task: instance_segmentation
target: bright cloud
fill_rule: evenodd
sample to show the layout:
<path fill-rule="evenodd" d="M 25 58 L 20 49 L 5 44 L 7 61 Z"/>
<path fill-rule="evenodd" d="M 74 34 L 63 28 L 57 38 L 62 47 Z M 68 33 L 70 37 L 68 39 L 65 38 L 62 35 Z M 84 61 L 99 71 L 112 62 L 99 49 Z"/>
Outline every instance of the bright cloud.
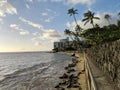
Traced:
<path fill-rule="evenodd" d="M 44 2 L 50 1 L 53 2 L 61 2 L 67 5 L 72 5 L 81 4 L 90 6 L 91 5 L 96 1 L 94 0 L 37 0 L 35 1 Z"/>
<path fill-rule="evenodd" d="M 0 18 L 0 24 L 3 24 L 4 22 L 2 18 Z"/>
<path fill-rule="evenodd" d="M 10 24 L 10 27 L 14 29 L 19 30 L 19 25 L 14 24 Z"/>
<path fill-rule="evenodd" d="M 21 36 L 22 35 L 28 35 L 30 33 L 28 31 L 24 30 L 23 30 L 19 32 Z"/>
<path fill-rule="evenodd" d="M 77 4 L 82 4 L 91 5 L 96 1 L 94 0 L 67 0 L 66 4 L 76 5 Z"/>
<path fill-rule="evenodd" d="M 22 35 L 28 35 L 29 33 L 30 32 L 19 27 L 19 25 L 15 24 L 10 24 L 10 28 L 14 29 L 15 30 L 19 31 L 19 34 Z"/>
<path fill-rule="evenodd" d="M 61 37 L 61 34 L 57 31 L 52 29 L 48 29 L 50 30 L 47 30 L 44 32 L 40 38 L 43 39 L 47 39 L 53 41 L 59 40 L 57 39 Z"/>
<path fill-rule="evenodd" d="M 48 13 L 44 12 L 43 14 L 42 12 L 42 16 L 48 16 Z"/>
<path fill-rule="evenodd" d="M 8 0 L 0 0 L 0 16 L 2 16 L 2 17 L 7 15 L 5 14 L 17 14 L 17 12 L 16 8 L 11 5 L 11 4 L 6 1 Z"/>
<path fill-rule="evenodd" d="M 60 2 L 64 0 L 62 0 L 50 0 L 53 2 Z"/>
<path fill-rule="evenodd" d="M 32 33 L 33 36 L 36 36 L 40 34 L 37 32 Z"/>
<path fill-rule="evenodd" d="M 27 0 L 28 2 L 32 2 L 34 0 Z"/>
<path fill-rule="evenodd" d="M 38 33 L 40 32 L 36 32 L 32 33 L 33 37 L 31 40 L 35 43 L 35 47 L 36 46 L 40 45 L 38 42 L 42 40 L 47 40 L 54 41 L 58 40 L 61 36 L 61 32 L 60 34 L 57 30 L 51 29 L 46 29 L 43 25 L 37 24 L 25 19 L 20 17 L 19 19 L 23 22 L 28 24 L 29 25 L 39 29 L 43 31 L 44 32 Z M 14 28 L 17 28 L 17 26 L 13 25 Z M 49 18 L 47 22 L 50 22 Z"/>
<path fill-rule="evenodd" d="M 61 36 L 61 34 L 57 31 L 53 29 L 48 29 L 50 30 L 47 30 L 43 33 L 41 34 L 37 32 L 33 33 L 34 35 L 32 36 L 35 36 L 31 39 L 32 43 L 33 41 L 35 46 L 40 46 L 41 45 L 45 43 L 43 43 L 41 44 L 40 41 L 42 42 L 42 41 L 47 40 L 49 40 L 53 42 L 53 41 L 57 41 Z M 48 41 L 48 42 L 49 42 L 50 41 Z"/>
<path fill-rule="evenodd" d="M 46 20 L 45 18 L 45 22 L 51 22 L 51 18 L 47 18 Z"/>
<path fill-rule="evenodd" d="M 30 6 L 27 4 L 25 5 L 27 9 L 30 9 Z"/>
<path fill-rule="evenodd" d="M 36 41 L 34 45 L 37 46 L 41 46 L 42 44 L 40 43 L 42 42 Z"/>
<path fill-rule="evenodd" d="M 24 22 L 33 27 L 37 28 L 41 30 L 43 30 L 43 26 L 39 24 L 35 23 L 32 22 L 21 17 L 18 18 L 23 22 Z"/>

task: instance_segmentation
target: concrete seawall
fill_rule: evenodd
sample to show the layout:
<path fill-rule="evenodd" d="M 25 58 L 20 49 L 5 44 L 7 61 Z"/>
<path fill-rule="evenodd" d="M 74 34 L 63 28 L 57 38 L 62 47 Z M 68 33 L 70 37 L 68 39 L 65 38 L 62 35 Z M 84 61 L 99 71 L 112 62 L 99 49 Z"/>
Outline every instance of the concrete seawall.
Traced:
<path fill-rule="evenodd" d="M 99 77 L 100 77 L 101 74 L 101 78 L 101 79 L 99 78 L 98 80 L 100 81 L 103 77 L 104 78 L 103 76 L 108 77 L 107 79 L 109 79 L 108 81 L 110 82 L 105 84 L 109 86 L 105 88 L 107 88 L 112 85 L 113 89 L 112 90 L 119 90 L 120 88 L 120 41 L 115 41 L 117 42 L 113 42 L 102 44 L 103 45 L 98 45 L 87 50 L 86 56 L 85 56 L 88 61 L 89 62 L 92 69 L 94 69 L 92 70 L 93 74 L 94 72 L 93 77 Z M 97 68 L 101 71 L 99 72 L 96 71 L 96 76 L 94 76 L 95 74 L 95 69 Z M 111 89 L 99 89 L 102 90 L 109 90 Z M 98 76 L 97 75 L 97 73 L 101 73 Z M 112 83 L 109 85 L 107 84 Z M 94 66 L 95 64 L 95 68 Z"/>

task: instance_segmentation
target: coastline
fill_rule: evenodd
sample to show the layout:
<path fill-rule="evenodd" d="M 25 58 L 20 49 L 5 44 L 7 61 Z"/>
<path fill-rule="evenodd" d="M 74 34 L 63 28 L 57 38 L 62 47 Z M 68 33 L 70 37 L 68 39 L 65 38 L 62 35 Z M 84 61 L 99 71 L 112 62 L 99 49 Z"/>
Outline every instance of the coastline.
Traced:
<path fill-rule="evenodd" d="M 78 71 L 81 72 L 78 76 L 77 82 L 79 85 L 78 86 L 79 86 L 79 88 L 78 87 L 75 87 L 73 88 L 72 86 L 71 88 L 64 87 L 63 89 L 60 89 L 60 90 L 86 90 L 86 86 L 88 86 L 86 85 L 86 76 L 85 76 L 85 70 L 84 69 L 86 68 L 84 67 L 84 56 L 83 56 L 83 53 L 76 53 L 74 57 L 72 57 L 72 59 L 75 58 L 79 62 L 76 64 L 75 69 L 77 69 L 75 70 L 75 73 L 78 72 Z M 73 54 L 73 52 L 56 52 L 62 54 L 72 55 Z M 73 62 L 70 61 L 70 63 L 68 64 L 68 67 L 70 64 L 73 64 Z M 66 70 L 64 70 L 64 74 L 63 75 L 66 74 Z M 64 81 L 64 79 L 62 81 Z M 66 66 L 67 67 L 67 66 Z M 59 90 L 59 89 L 58 89 Z"/>

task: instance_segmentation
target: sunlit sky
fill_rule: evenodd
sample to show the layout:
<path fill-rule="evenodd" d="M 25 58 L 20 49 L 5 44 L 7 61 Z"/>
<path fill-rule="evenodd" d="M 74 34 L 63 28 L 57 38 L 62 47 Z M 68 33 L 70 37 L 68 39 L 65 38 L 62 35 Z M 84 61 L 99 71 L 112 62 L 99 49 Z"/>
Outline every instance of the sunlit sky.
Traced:
<path fill-rule="evenodd" d="M 101 26 L 106 25 L 107 21 L 103 19 L 104 14 L 108 13 L 112 16 L 111 23 L 116 23 L 116 19 L 118 19 L 117 13 L 120 11 L 120 0 L 0 0 L 0 52 L 5 52 L 32 51 L 47 51 L 52 49 L 53 47 L 53 42 L 62 38 L 65 38 L 64 31 L 67 28 L 71 29 L 75 26 L 74 19 L 68 15 L 67 14 L 67 10 L 73 7 L 78 10 L 78 14 L 76 16 L 78 22 L 82 28 L 87 28 L 92 26 L 89 24 L 85 26 L 82 24 L 85 24 L 80 21 L 83 19 L 83 13 L 85 13 L 88 9 L 96 13 L 96 16 L 98 16 L 102 19 L 94 22 Z"/>

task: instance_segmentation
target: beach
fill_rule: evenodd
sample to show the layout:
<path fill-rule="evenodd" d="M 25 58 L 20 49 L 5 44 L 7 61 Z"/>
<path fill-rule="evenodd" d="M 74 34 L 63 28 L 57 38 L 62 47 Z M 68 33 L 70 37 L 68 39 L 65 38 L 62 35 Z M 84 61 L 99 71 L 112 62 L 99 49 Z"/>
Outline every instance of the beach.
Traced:
<path fill-rule="evenodd" d="M 62 82 L 69 81 L 69 80 L 72 82 L 68 83 L 62 83 L 64 85 L 60 85 L 61 84 L 60 82 L 57 86 L 59 85 L 58 89 L 59 90 L 86 90 L 86 79 L 85 72 L 84 61 L 84 57 L 83 53 L 79 53 L 75 54 L 75 55 L 76 56 L 72 57 L 72 61 L 70 62 L 69 63 L 65 68 L 64 73 L 62 76 L 63 77 L 68 75 L 68 77 L 72 77 L 70 76 L 73 75 L 73 78 L 71 78 L 73 80 L 70 80 L 70 78 L 66 78 L 67 77 L 63 78 L 62 77 L 62 81 L 60 77 L 60 81 Z M 69 71 L 65 69 L 68 67 L 68 69 L 70 65 L 74 64 L 75 61 L 77 61 L 76 65 L 73 67 L 69 69 L 70 70 L 74 69 L 76 71 L 68 73 L 67 72 Z M 61 53 L 65 53 L 66 55 L 66 53 L 70 55 L 72 55 L 72 53 L 64 52 L 59 52 Z M 74 82 L 74 81 L 76 77 L 77 75 L 78 80 L 77 78 L 77 82 Z M 70 88 L 69 85 L 69 84 L 71 84 Z"/>

